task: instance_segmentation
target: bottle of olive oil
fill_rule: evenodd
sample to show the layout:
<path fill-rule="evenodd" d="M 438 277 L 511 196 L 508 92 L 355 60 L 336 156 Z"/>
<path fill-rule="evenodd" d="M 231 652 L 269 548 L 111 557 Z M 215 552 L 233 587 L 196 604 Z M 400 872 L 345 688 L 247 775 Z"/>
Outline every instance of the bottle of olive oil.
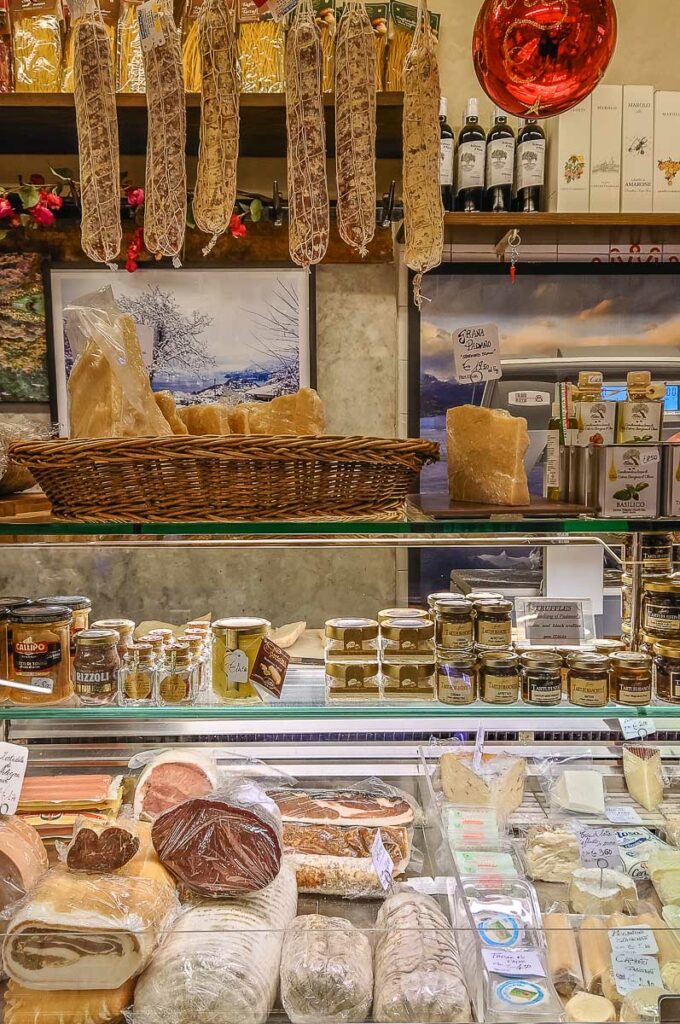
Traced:
<path fill-rule="evenodd" d="M 551 417 L 548 426 L 548 435 L 547 439 L 544 486 L 544 494 L 548 501 L 558 502 L 562 499 L 561 488 L 561 429 L 559 404 L 556 400 L 552 405 Z"/>
<path fill-rule="evenodd" d="M 577 429 L 575 443 L 582 448 L 591 444 L 600 445 L 614 443 L 616 423 L 617 402 L 602 399 L 603 376 L 601 372 L 580 371 L 577 386 L 573 389 L 574 413 L 577 423 Z"/>
<path fill-rule="evenodd" d="M 654 444 L 660 442 L 663 422 L 663 410 L 666 388 L 665 383 L 652 383 L 650 371 L 630 371 L 627 376 L 627 398 L 619 406 L 617 413 L 617 424 L 616 439 L 619 444 Z"/>

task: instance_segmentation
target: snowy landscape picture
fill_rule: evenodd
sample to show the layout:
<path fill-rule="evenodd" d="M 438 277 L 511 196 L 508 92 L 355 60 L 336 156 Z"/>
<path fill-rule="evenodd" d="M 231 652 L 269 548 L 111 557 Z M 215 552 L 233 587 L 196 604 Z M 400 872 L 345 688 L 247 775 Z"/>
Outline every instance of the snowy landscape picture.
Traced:
<path fill-rule="evenodd" d="M 67 384 L 74 357 L 66 332 L 64 312 L 69 303 L 109 285 L 121 310 L 134 318 L 153 391 L 170 390 L 178 405 L 223 401 L 232 406 L 244 401 L 265 401 L 310 384 L 309 332 L 309 276 L 302 270 L 289 268 L 176 270 L 139 269 L 133 274 L 94 270 L 54 269 L 51 278 L 56 386 L 61 434 L 66 435 L 68 419 Z"/>

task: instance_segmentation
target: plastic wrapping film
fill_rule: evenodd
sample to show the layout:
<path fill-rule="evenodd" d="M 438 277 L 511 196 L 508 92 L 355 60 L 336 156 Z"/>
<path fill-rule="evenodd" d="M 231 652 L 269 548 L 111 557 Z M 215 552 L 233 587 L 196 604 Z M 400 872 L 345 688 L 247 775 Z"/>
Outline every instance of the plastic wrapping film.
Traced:
<path fill-rule="evenodd" d="M 143 970 L 151 958 L 162 934 L 177 914 L 179 906 L 173 885 L 150 878 L 117 874 L 82 874 L 69 871 L 63 864 L 49 871 L 38 881 L 8 925 L 3 948 L 5 971 L 18 984 L 37 990 L 69 989 L 78 990 L 117 989 Z"/>
<path fill-rule="evenodd" d="M 150 822 L 160 814 L 189 798 L 206 796 L 217 788 L 219 779 L 216 761 L 212 755 L 199 751 L 175 749 L 158 752 L 148 752 L 144 759 L 137 757 L 129 766 L 132 770 L 143 767 L 135 788 L 134 803 L 134 816 Z"/>
<path fill-rule="evenodd" d="M 130 980 L 117 989 L 80 991 L 66 990 L 52 990 L 47 997 L 42 991 L 29 989 L 10 980 L 6 989 L 4 1005 L 4 1024 L 112 1024 L 122 1019 L 124 1013 L 132 1004 L 134 992 L 134 980 Z"/>
<path fill-rule="evenodd" d="M 145 74 L 137 14 L 139 0 L 122 0 L 118 31 L 117 87 L 119 92 L 128 93 L 145 93 Z"/>
<path fill-rule="evenodd" d="M 275 803 L 254 782 L 238 780 L 207 796 L 192 798 L 166 811 L 155 819 L 152 828 L 153 843 L 161 861 L 189 890 L 198 895 L 217 899 L 252 894 L 269 886 L 280 871 L 282 855 L 282 825 L 280 813 Z"/>
<path fill-rule="evenodd" d="M 122 801 L 123 776 L 106 774 L 76 775 L 27 775 L 23 781 L 18 808 L 19 814 L 38 813 L 50 813 L 65 809 L 76 810 L 101 811 L 116 816 Z"/>
<path fill-rule="evenodd" d="M 280 93 L 285 91 L 285 37 L 283 23 L 266 15 L 259 19 L 248 0 L 239 0 L 238 54 L 241 73 L 241 90 L 245 92 L 266 93 Z"/>
<path fill-rule="evenodd" d="M 647 863 L 647 869 L 651 882 L 663 906 L 670 905 L 680 906 L 680 850 L 657 848 L 650 853 Z"/>
<path fill-rule="evenodd" d="M 578 948 L 576 932 L 567 913 L 555 912 L 543 914 L 543 921 L 548 951 L 548 963 L 552 980 L 558 993 L 563 1000 L 571 998 L 576 992 L 584 990 L 585 986 Z"/>
<path fill-rule="evenodd" d="M 368 1019 L 373 996 L 372 950 L 367 936 L 345 919 L 313 915 L 296 918 L 287 930 L 284 941 L 281 964 L 281 997 L 284 1008 L 292 1024 L 348 1024 Z"/>
<path fill-rule="evenodd" d="M 17 493 L 35 485 L 35 481 L 29 472 L 23 467 L 17 465 L 9 458 L 9 448 L 12 443 L 38 439 L 43 440 L 50 436 L 50 428 L 37 423 L 33 419 L 20 415 L 9 415 L 0 418 L 0 495 Z"/>
<path fill-rule="evenodd" d="M 84 296 L 65 307 L 65 313 L 69 341 L 77 357 L 68 382 L 70 429 L 70 436 L 75 439 L 95 437 L 168 436 L 173 433 L 154 400 L 134 321 L 120 310 L 109 286 Z"/>
<path fill-rule="evenodd" d="M 548 803 L 548 813 L 551 820 L 561 822 L 579 819 L 602 819 L 605 814 L 605 789 L 602 773 L 596 769 L 591 750 L 581 754 L 564 757 L 550 757 L 535 760 L 536 772 L 541 789 Z"/>
<path fill-rule="evenodd" d="M 273 1008 L 278 988 L 281 953 L 285 930 L 295 917 L 297 906 L 297 891 L 293 872 L 285 866 L 267 890 L 249 898 L 210 902 L 193 908 L 178 920 L 136 986 L 133 1024 L 216 1024 L 265 1024 Z"/>
<path fill-rule="evenodd" d="M 52 93 L 61 91 L 62 45 L 62 31 L 60 11 L 56 2 L 36 3 L 12 12 L 12 44 L 14 63 L 14 88 L 16 92 Z"/>
<path fill-rule="evenodd" d="M 4 919 L 12 912 L 15 905 L 22 900 L 48 869 L 48 857 L 44 846 L 37 831 L 18 816 L 1 816 L 0 821 L 0 914 Z"/>
<path fill-rule="evenodd" d="M 94 823 L 85 818 L 79 817 L 75 823 L 71 840 L 64 850 L 63 860 L 71 871 L 96 872 L 114 872 L 128 864 L 139 852 L 142 841 L 139 829 L 135 822 L 122 818 L 108 822 Z"/>
<path fill-rule="evenodd" d="M 528 826 L 520 831 L 523 840 L 524 854 L 527 876 L 534 881 L 543 881 L 553 883 L 569 883 L 573 871 L 582 866 L 579 839 L 581 829 L 576 822 L 566 822 L 559 823 L 542 823 Z"/>

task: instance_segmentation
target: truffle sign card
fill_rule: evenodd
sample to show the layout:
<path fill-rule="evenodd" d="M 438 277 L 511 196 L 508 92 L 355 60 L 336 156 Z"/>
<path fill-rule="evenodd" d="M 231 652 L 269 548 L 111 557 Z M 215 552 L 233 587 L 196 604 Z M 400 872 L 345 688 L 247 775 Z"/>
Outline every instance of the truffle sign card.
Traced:
<path fill-rule="evenodd" d="M 453 329 L 452 335 L 454 352 L 454 377 L 459 384 L 474 384 L 489 380 L 499 379 L 502 375 L 500 364 L 500 355 L 499 332 L 497 325 L 490 323 Z"/>
<path fill-rule="evenodd" d="M 547 642 L 567 644 L 578 644 L 591 642 L 595 635 L 591 599 L 517 598 L 515 602 L 516 619 L 521 639 L 526 642 L 543 644 Z"/>

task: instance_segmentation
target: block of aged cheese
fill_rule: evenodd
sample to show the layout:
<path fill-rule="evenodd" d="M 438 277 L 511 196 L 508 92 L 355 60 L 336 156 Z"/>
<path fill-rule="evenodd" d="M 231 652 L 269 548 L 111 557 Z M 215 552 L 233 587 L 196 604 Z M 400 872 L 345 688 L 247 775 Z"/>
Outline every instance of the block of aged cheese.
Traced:
<path fill-rule="evenodd" d="M 526 418 L 512 416 L 505 411 L 467 405 L 447 410 L 447 446 L 450 496 L 453 501 L 475 502 L 492 505 L 528 505 L 530 500 L 524 460 L 529 444 L 529 438 Z"/>
<path fill-rule="evenodd" d="M 183 435 L 188 433 L 188 429 L 178 413 L 173 395 L 170 391 L 155 392 L 154 397 L 157 405 L 166 420 L 174 434 Z"/>
<path fill-rule="evenodd" d="M 565 1019 L 569 1022 L 588 1022 L 588 1024 L 606 1024 L 617 1020 L 615 1007 L 609 1000 L 603 997 L 584 992 L 578 992 L 568 1000 L 565 1006 Z"/>
<path fill-rule="evenodd" d="M 525 759 L 503 754 L 484 754 L 481 759 L 479 772 L 474 771 L 473 754 L 468 752 L 450 752 L 442 755 L 440 762 L 442 787 L 446 800 L 462 806 L 492 807 L 505 816 L 511 815 L 521 804 L 524 796 L 526 765 Z"/>
<path fill-rule="evenodd" d="M 593 868 L 578 868 L 572 875 L 569 891 L 569 899 L 573 913 L 590 914 L 614 914 L 630 907 L 637 901 L 637 891 L 634 881 L 621 872 L 611 869 Z"/>
<path fill-rule="evenodd" d="M 625 779 L 628 790 L 633 799 L 649 811 L 654 811 L 662 804 L 664 787 L 662 770 L 661 751 L 657 748 L 640 745 L 623 747 L 623 766 Z"/>
<path fill-rule="evenodd" d="M 547 824 L 531 826 L 527 833 L 526 850 L 527 874 L 531 879 L 551 882 L 569 882 L 573 871 L 581 866 L 580 849 L 577 836 L 573 831 L 558 825 Z"/>
<path fill-rule="evenodd" d="M 201 405 L 193 405 L 182 407 L 178 410 L 180 417 L 187 429 L 189 435 L 223 435 L 230 434 L 229 417 L 229 410 L 227 406 L 219 403 Z"/>
<path fill-rule="evenodd" d="M 543 924 L 548 947 L 548 962 L 553 983 L 559 995 L 564 999 L 569 999 L 577 992 L 584 989 L 584 981 L 575 933 L 571 926 L 569 915 L 561 913 L 549 913 L 543 915 Z"/>
<path fill-rule="evenodd" d="M 656 986 L 646 986 L 634 990 L 626 994 L 623 1001 L 619 1020 L 623 1022 L 651 1022 L 659 1020 L 659 997 L 668 994 L 667 990 Z"/>
<path fill-rule="evenodd" d="M 280 396 L 269 402 L 259 402 L 243 403 L 230 411 L 230 423 L 232 433 L 266 435 L 321 435 L 325 429 L 325 417 L 323 405 L 317 392 L 310 388 L 303 388 L 293 394 Z"/>
<path fill-rule="evenodd" d="M 669 905 L 680 906 L 680 850 L 659 848 L 653 850 L 650 854 L 647 866 L 649 876 L 661 902 L 664 907 Z"/>
<path fill-rule="evenodd" d="M 603 815 L 605 810 L 603 778 L 598 772 L 587 770 L 564 770 L 556 781 L 553 790 L 553 800 L 557 805 L 565 810 L 575 813 L 598 815 Z"/>
<path fill-rule="evenodd" d="M 588 992 L 598 995 L 603 995 L 603 980 L 610 971 L 611 949 L 605 922 L 601 917 L 586 917 L 581 923 L 578 931 L 578 935 L 585 986 Z"/>
<path fill-rule="evenodd" d="M 676 814 L 670 814 L 665 817 L 664 826 L 666 840 L 675 847 L 680 847 L 680 815 Z"/>

